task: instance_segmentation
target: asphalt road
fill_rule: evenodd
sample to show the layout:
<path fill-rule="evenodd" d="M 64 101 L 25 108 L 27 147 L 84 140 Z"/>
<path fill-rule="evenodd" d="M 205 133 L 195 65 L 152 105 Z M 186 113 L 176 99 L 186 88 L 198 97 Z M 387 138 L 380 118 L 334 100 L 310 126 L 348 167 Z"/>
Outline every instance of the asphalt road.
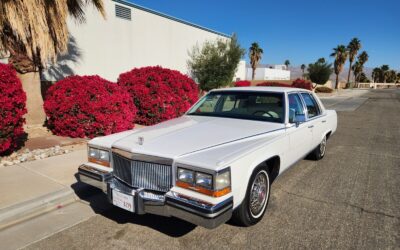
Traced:
<path fill-rule="evenodd" d="M 328 141 L 327 153 L 324 159 L 318 162 L 303 160 L 279 177 L 272 185 L 271 199 L 265 216 L 261 222 L 253 227 L 243 228 L 227 223 L 214 230 L 209 230 L 172 218 L 166 218 L 150 215 L 136 216 L 117 208 L 104 211 L 96 210 L 101 201 L 91 202 L 98 214 L 85 221 L 28 246 L 27 249 L 169 249 L 182 248 L 208 249 L 255 248 L 286 249 L 290 248 L 309 249 L 331 248 L 336 249 L 400 249 L 400 92 L 396 90 L 376 90 L 361 96 L 365 100 L 345 99 L 340 102 L 327 101 L 329 107 L 347 110 L 339 113 L 339 125 L 337 133 Z"/>

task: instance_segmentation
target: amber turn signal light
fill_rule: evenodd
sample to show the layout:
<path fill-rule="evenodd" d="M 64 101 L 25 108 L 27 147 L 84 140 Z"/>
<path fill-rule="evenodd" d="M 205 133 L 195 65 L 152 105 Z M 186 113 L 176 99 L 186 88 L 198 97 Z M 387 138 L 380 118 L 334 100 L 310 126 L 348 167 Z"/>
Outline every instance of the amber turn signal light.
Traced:
<path fill-rule="evenodd" d="M 200 186 L 195 186 L 189 183 L 184 182 L 180 181 L 176 181 L 176 186 L 187 189 L 197 192 L 213 197 L 220 197 L 225 195 L 231 192 L 231 188 L 229 187 L 224 188 L 220 190 L 211 190 L 204 188 Z"/>
<path fill-rule="evenodd" d="M 102 161 L 92 157 L 89 157 L 88 160 L 90 162 L 101 165 L 106 167 L 110 167 L 110 163 L 107 161 Z"/>

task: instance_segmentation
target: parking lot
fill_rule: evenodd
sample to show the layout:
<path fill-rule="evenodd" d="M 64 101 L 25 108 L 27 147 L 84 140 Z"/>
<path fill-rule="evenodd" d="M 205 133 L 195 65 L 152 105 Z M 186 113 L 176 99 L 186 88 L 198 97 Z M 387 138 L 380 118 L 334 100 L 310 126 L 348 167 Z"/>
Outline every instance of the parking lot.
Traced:
<path fill-rule="evenodd" d="M 340 249 L 347 248 L 358 249 L 399 248 L 400 242 L 400 90 L 373 90 L 357 97 L 337 98 L 327 98 L 323 100 L 327 107 L 338 109 L 338 131 L 328 142 L 327 154 L 323 160 L 316 162 L 308 160 L 303 160 L 284 173 L 273 183 L 271 198 L 265 217 L 260 223 L 252 227 L 244 228 L 228 223 L 213 230 L 204 229 L 176 219 L 160 217 L 152 215 L 136 216 L 117 208 L 99 209 L 104 202 L 101 197 L 90 201 L 97 214 L 87 220 L 28 246 L 27 249 L 152 249 L 193 248 L 202 249 L 253 248 L 286 249 L 290 248 L 311 249 L 329 248 Z"/>

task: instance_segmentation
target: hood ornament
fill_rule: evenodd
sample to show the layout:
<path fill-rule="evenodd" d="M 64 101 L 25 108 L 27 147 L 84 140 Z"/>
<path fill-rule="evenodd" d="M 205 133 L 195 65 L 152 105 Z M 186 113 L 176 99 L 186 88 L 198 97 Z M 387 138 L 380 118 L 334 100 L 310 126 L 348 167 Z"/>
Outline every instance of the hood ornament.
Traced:
<path fill-rule="evenodd" d="M 144 137 L 140 137 L 142 136 L 138 137 L 138 143 L 139 145 L 143 145 L 144 141 Z"/>

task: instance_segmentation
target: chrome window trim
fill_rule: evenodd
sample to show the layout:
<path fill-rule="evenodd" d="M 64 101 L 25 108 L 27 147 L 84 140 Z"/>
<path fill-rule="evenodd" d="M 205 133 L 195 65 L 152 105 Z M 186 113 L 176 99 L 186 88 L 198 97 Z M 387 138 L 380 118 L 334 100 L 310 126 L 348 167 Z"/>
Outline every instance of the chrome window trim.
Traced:
<path fill-rule="evenodd" d="M 129 152 L 127 151 L 115 148 L 112 148 L 112 152 L 128 159 L 133 160 L 147 162 L 151 163 L 155 163 L 164 165 L 168 165 L 172 166 L 173 162 L 173 159 L 155 156 L 142 154 Z"/>
<path fill-rule="evenodd" d="M 323 116 L 322 110 L 320 106 L 319 105 L 317 100 L 315 100 L 315 98 L 311 93 L 303 91 L 299 92 L 298 92 L 302 100 L 304 106 L 306 110 L 306 121 L 310 121 Z M 313 117 L 310 118 L 309 119 L 307 106 L 302 95 L 303 93 L 312 96 L 312 98 L 314 98 L 316 104 L 319 111 L 319 114 Z"/>

